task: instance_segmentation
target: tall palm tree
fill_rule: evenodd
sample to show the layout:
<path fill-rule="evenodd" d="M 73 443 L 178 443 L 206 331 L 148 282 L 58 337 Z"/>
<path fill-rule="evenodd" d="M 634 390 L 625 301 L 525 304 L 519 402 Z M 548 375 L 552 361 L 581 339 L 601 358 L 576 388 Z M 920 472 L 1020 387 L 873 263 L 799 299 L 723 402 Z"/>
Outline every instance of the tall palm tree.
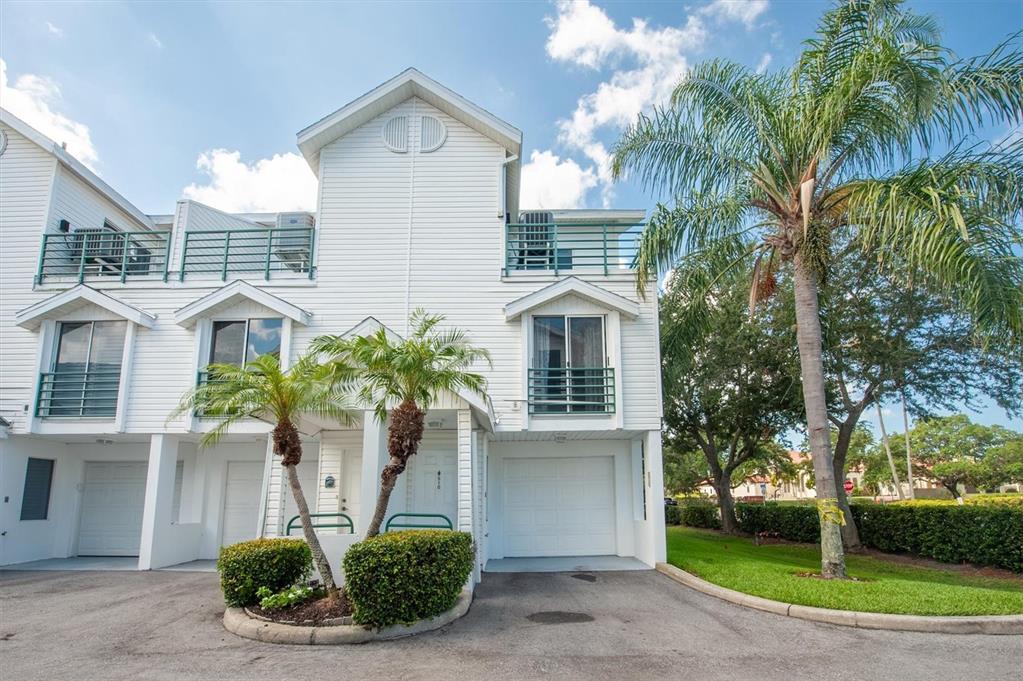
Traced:
<path fill-rule="evenodd" d="M 243 419 L 257 418 L 275 423 L 271 436 L 274 453 L 280 457 L 300 516 L 304 538 L 309 546 L 329 598 L 336 600 L 340 595 L 330 566 L 313 527 L 308 505 L 296 471 L 304 452 L 296 423 L 302 415 L 326 418 L 347 425 L 352 422 L 348 410 L 352 408 L 345 373 L 334 367 L 330 370 L 318 363 L 313 355 L 306 355 L 298 359 L 289 370 L 282 370 L 277 354 L 265 354 L 242 366 L 227 364 L 212 364 L 207 367 L 208 380 L 188 392 L 182 399 L 172 416 L 191 411 L 201 412 L 204 417 L 218 419 L 217 425 L 202 437 L 201 446 L 210 446 L 220 441 L 232 425 Z"/>
<path fill-rule="evenodd" d="M 831 235 L 838 229 L 849 229 L 862 257 L 874 258 L 881 269 L 942 291 L 974 315 L 976 322 L 1005 343 L 1023 339 L 1023 268 L 1018 217 L 1023 206 L 1023 140 L 992 145 L 964 144 L 963 139 L 986 125 L 1019 124 L 1023 110 L 1023 58 L 1017 48 L 1018 33 L 985 56 L 961 60 L 943 47 L 935 20 L 906 11 L 899 0 L 847 0 L 826 12 L 797 63 L 782 74 L 757 74 L 738 64 L 717 60 L 697 65 L 676 88 L 668 105 L 638 119 L 615 146 L 612 164 L 616 178 L 632 172 L 647 188 L 668 193 L 674 202 L 658 206 L 642 236 L 637 260 L 639 285 L 686 254 L 700 253 L 728 268 L 750 264 L 752 305 L 773 287 L 775 271 L 791 266 L 806 417 L 819 501 L 823 577 L 844 577 L 845 570 L 830 444 L 817 289 L 828 273 Z"/>
<path fill-rule="evenodd" d="M 486 379 L 468 368 L 482 361 L 490 362 L 489 352 L 470 345 L 461 329 L 442 331 L 436 329 L 445 317 L 417 309 L 410 317 L 412 332 L 408 338 L 392 340 L 384 327 L 370 335 L 350 339 L 329 335 L 317 337 L 311 345 L 313 350 L 330 358 L 340 366 L 343 373 L 353 372 L 360 384 L 357 394 L 360 402 L 373 407 L 376 417 L 383 423 L 392 409 L 388 432 L 388 463 L 381 473 L 381 485 L 374 513 L 367 529 L 367 538 L 377 535 L 386 513 L 390 497 L 399 475 L 404 471 L 411 456 L 417 453 L 424 431 L 425 411 L 441 391 L 456 391 L 464 388 L 485 397 Z"/>

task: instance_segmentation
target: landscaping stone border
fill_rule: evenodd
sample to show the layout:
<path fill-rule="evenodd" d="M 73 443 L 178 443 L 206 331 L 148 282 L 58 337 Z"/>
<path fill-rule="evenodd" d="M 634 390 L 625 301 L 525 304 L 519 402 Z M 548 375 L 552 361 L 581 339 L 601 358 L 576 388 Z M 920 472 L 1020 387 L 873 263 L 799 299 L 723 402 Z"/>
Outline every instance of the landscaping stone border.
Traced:
<path fill-rule="evenodd" d="M 709 582 L 667 563 L 658 563 L 655 569 L 673 580 L 700 592 L 735 604 L 779 615 L 817 622 L 868 629 L 877 629 L 934 633 L 961 634 L 1023 635 L 1023 615 L 989 616 L 924 616 L 876 613 L 830 609 L 792 604 L 771 600 L 732 590 Z"/>
<path fill-rule="evenodd" d="M 395 625 L 378 629 L 369 628 L 359 625 L 309 626 L 299 626 L 270 622 L 252 617 L 242 608 L 228 607 L 225 612 L 223 622 L 228 631 L 242 637 L 268 643 L 307 645 L 324 645 L 357 644 L 373 641 L 389 640 L 422 633 L 443 627 L 463 616 L 468 612 L 473 596 L 472 592 L 465 588 L 460 594 L 454 606 L 446 612 L 426 620 L 422 620 L 410 626 Z"/>

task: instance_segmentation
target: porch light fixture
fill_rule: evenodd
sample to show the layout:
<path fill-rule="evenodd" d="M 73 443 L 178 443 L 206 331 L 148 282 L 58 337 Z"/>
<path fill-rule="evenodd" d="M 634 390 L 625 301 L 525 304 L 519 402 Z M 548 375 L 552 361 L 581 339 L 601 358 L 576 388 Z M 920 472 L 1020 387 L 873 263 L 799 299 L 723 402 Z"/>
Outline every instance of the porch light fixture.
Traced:
<path fill-rule="evenodd" d="M 324 480 L 324 489 L 332 489 L 335 487 L 336 483 L 335 477 L 331 475 L 327 475 Z"/>

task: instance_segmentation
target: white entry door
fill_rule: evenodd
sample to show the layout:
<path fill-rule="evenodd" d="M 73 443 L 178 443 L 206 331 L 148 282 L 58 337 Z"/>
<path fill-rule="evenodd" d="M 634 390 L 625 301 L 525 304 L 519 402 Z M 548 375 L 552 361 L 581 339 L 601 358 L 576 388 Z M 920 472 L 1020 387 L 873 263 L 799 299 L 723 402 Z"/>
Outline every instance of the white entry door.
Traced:
<path fill-rule="evenodd" d="M 262 485 L 263 463 L 258 461 L 248 462 L 236 462 L 227 463 L 227 469 L 222 522 L 222 532 L 221 545 L 225 546 L 258 537 L 260 496 Z"/>
<path fill-rule="evenodd" d="M 608 555 L 616 553 L 613 457 L 579 457 L 575 458 L 506 458 L 503 467 L 503 511 L 502 515 L 504 554 L 509 557 L 595 555 Z"/>
<path fill-rule="evenodd" d="M 428 513 L 445 515 L 451 522 L 453 527 L 457 527 L 457 452 L 449 450 L 441 449 L 423 449 L 413 459 L 415 483 L 410 513 Z M 425 524 L 436 524 L 439 519 L 420 519 Z M 405 518 L 410 522 L 419 522 L 414 518 Z"/>
<path fill-rule="evenodd" d="M 362 457 L 350 450 L 345 450 L 343 454 L 339 506 L 340 512 L 347 514 L 351 519 L 354 526 L 354 533 L 358 534 L 363 529 L 360 524 L 361 516 L 361 490 L 362 468 Z"/>
<path fill-rule="evenodd" d="M 78 554 L 86 556 L 136 556 L 139 552 L 148 464 L 144 462 L 86 462 L 85 467 L 85 478 L 83 490 L 79 529 Z"/>

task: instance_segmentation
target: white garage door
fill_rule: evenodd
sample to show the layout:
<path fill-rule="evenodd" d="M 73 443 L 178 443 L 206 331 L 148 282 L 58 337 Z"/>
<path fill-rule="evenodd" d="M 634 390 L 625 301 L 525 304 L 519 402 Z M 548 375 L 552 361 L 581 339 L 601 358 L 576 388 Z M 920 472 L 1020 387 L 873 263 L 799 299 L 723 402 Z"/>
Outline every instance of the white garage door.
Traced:
<path fill-rule="evenodd" d="M 535 556 L 606 555 L 616 553 L 615 533 L 613 457 L 586 457 L 582 458 L 510 458 L 504 460 L 503 504 L 504 552 L 508 557 Z"/>
<path fill-rule="evenodd" d="M 146 462 L 87 462 L 85 466 L 85 481 L 83 491 L 79 530 L 78 554 L 85 556 L 135 556 L 139 553 L 146 482 L 148 466 Z"/>
<path fill-rule="evenodd" d="M 263 462 L 228 462 L 224 501 L 221 544 L 226 546 L 242 541 L 256 538 L 258 533 L 260 497 L 262 486 Z"/>

